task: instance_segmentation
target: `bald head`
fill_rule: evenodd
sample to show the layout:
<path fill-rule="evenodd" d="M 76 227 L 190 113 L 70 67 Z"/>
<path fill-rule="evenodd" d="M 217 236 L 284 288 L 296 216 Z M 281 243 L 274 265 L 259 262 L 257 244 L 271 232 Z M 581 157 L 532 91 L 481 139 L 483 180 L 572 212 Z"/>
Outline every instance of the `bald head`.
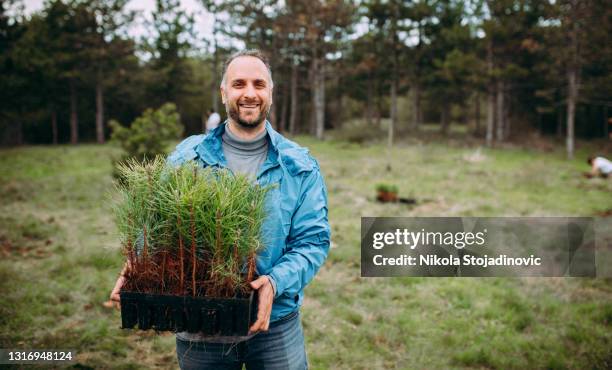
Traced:
<path fill-rule="evenodd" d="M 272 104 L 272 96 L 273 86 L 270 71 L 265 59 L 259 52 L 242 52 L 233 56 L 226 62 L 223 79 L 220 87 L 222 99 L 227 111 L 231 127 L 243 130 L 252 134 L 264 129 L 264 123 Z"/>
<path fill-rule="evenodd" d="M 251 59 L 251 62 L 254 62 L 249 65 L 245 63 L 240 63 L 240 70 L 250 69 L 258 64 L 262 64 L 258 67 L 264 67 L 266 71 L 267 77 L 267 82 L 271 88 L 273 86 L 273 82 L 271 74 L 271 69 L 267 58 L 263 53 L 256 49 L 246 50 L 237 52 L 233 54 L 228 58 L 224 64 L 224 67 L 221 84 L 221 89 L 225 86 L 228 81 L 227 78 L 228 70 L 235 60 L 248 57 L 257 59 L 260 63 L 255 62 Z M 233 69 L 237 69 L 235 65 Z"/>

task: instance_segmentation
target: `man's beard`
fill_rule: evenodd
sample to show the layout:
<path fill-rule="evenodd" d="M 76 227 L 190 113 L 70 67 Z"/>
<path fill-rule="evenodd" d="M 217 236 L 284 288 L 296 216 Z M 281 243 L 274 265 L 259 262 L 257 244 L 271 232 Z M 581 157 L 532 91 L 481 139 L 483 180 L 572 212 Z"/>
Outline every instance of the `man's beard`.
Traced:
<path fill-rule="evenodd" d="M 226 110 L 230 118 L 244 128 L 249 129 L 253 129 L 259 126 L 263 122 L 264 122 L 270 110 L 271 106 L 269 105 L 260 111 L 258 116 L 254 120 L 250 121 L 245 120 L 240 117 L 239 106 L 235 105 L 228 102 L 226 105 Z"/>

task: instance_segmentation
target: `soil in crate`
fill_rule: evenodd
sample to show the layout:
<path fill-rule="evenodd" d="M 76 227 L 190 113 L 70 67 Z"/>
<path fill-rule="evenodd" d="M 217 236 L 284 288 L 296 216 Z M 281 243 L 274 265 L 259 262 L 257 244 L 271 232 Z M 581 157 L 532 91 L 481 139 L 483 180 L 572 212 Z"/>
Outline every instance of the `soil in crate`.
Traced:
<path fill-rule="evenodd" d="M 130 292 L 120 292 L 121 306 L 122 328 L 130 329 L 136 326 L 141 330 L 148 330 L 199 333 L 207 335 L 236 336 L 247 336 L 249 327 L 256 321 L 257 311 L 257 296 L 255 291 L 244 297 L 228 298 L 215 298 L 180 296 L 160 295 Z"/>

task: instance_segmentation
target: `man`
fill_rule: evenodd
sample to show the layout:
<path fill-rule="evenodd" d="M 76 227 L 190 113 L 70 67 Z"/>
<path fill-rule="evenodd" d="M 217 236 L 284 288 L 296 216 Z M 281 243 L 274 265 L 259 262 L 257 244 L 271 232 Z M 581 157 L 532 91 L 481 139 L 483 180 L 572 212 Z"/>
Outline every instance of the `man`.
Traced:
<path fill-rule="evenodd" d="M 208 114 L 208 118 L 206 122 L 205 132 L 208 134 L 208 133 L 216 128 L 220 124 L 221 118 L 219 114 L 212 109 L 209 109 Z"/>
<path fill-rule="evenodd" d="M 246 174 L 260 185 L 273 185 L 266 198 L 266 217 L 262 232 L 264 247 L 257 259 L 258 278 L 251 283 L 252 288 L 258 291 L 259 302 L 257 319 L 250 329 L 251 337 L 237 344 L 223 344 L 218 340 L 187 333 L 177 333 L 177 356 L 182 369 L 241 369 L 243 363 L 250 369 L 306 369 L 307 365 L 303 334 L 298 311 L 303 301 L 303 289 L 312 279 L 326 258 L 329 249 L 330 231 L 327 216 L 327 193 L 317 162 L 302 148 L 277 133 L 266 120 L 272 103 L 273 83 L 269 66 L 264 56 L 256 50 L 238 52 L 230 57 L 225 65 L 221 88 L 222 99 L 229 117 L 227 121 L 206 135 L 197 135 L 185 139 L 167 159 L 170 164 L 176 165 L 192 160 L 204 166 L 228 168 L 233 172 Z M 122 281 L 120 276 L 110 298 L 117 301 Z"/>
<path fill-rule="evenodd" d="M 593 177 L 600 176 L 606 178 L 612 173 L 612 162 L 604 157 L 595 157 L 591 156 L 587 158 L 587 163 L 591 166 L 591 170 L 588 177 Z"/>

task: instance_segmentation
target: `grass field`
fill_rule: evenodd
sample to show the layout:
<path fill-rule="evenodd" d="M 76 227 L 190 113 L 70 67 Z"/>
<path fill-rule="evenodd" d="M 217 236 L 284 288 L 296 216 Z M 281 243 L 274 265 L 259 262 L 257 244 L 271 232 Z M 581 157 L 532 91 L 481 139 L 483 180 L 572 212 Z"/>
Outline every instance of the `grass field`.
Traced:
<path fill-rule="evenodd" d="M 444 369 L 448 368 L 505 369 L 603 369 L 612 367 L 612 281 L 603 279 L 551 278 L 360 278 L 360 216 L 538 216 L 601 215 L 612 210 L 612 180 L 581 178 L 588 147 L 580 150 L 575 161 L 564 161 L 562 149 L 545 152 L 512 148 L 489 150 L 439 143 L 413 142 L 396 147 L 392 153 L 391 172 L 386 171 L 387 152 L 381 144 L 361 146 L 342 142 L 317 142 L 309 138 L 298 138 L 319 160 L 327 182 L 333 245 L 327 262 L 306 291 L 303 316 L 310 366 L 314 369 Z M 77 359 L 82 368 L 177 368 L 173 336 L 120 330 L 120 313 L 103 307 L 122 263 L 108 199 L 112 190 L 111 157 L 117 150 L 109 146 L 82 145 L 51 147 L 29 147 L 0 150 L 0 295 L 0 348 L 77 348 Z M 386 181 L 398 185 L 401 195 L 419 199 L 417 206 L 384 205 L 374 202 L 375 184 Z"/>

